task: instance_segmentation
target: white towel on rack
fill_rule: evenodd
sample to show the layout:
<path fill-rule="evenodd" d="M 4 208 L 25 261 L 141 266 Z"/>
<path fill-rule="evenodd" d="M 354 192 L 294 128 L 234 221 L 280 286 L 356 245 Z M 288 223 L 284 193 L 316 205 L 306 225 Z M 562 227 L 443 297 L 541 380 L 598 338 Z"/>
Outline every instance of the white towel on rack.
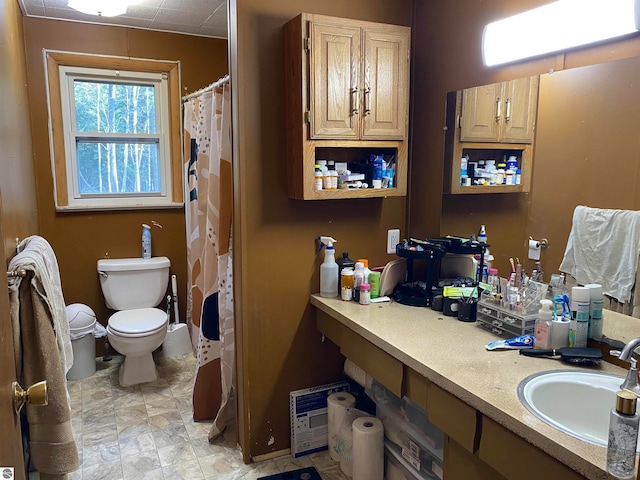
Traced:
<path fill-rule="evenodd" d="M 18 247 L 19 253 L 11 259 L 8 268 L 12 270 L 22 269 L 33 272 L 32 284 L 50 310 L 62 367 L 65 375 L 73 365 L 73 356 L 68 321 L 66 316 L 65 303 L 61 285 L 58 263 L 55 253 L 47 240 L 39 236 L 30 236 L 22 241 Z M 16 277 L 9 282 L 9 288 L 18 288 L 21 282 L 22 277 Z"/>
<path fill-rule="evenodd" d="M 636 277 L 640 252 L 640 212 L 636 211 L 592 208 L 584 206 L 577 206 L 574 211 L 571 231 L 568 239 L 564 257 L 559 269 L 573 276 L 579 284 L 600 283 L 603 287 L 604 293 L 625 304 L 630 301 Z"/>

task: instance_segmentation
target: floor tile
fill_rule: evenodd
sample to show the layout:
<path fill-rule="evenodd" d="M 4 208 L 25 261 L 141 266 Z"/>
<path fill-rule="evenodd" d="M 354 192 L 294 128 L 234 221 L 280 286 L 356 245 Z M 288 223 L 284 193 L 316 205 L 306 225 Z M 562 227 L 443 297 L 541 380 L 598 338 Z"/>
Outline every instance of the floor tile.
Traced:
<path fill-rule="evenodd" d="M 113 356 L 109 363 L 97 358 L 96 373 L 87 379 L 68 382 L 72 412 L 72 426 L 82 465 L 80 469 L 69 476 L 70 480 L 252 480 L 265 476 L 315 465 L 325 480 L 346 480 L 337 463 L 332 462 L 327 451 L 294 459 L 289 455 L 273 460 L 245 465 L 238 447 L 236 430 L 231 426 L 211 444 L 207 438 L 213 421 L 194 422 L 192 400 L 193 376 L 195 369 L 195 356 L 191 354 L 177 357 L 164 357 L 160 351 L 154 354 L 160 378 L 156 381 L 130 387 L 119 386 L 118 370 L 122 362 L 122 356 Z"/>

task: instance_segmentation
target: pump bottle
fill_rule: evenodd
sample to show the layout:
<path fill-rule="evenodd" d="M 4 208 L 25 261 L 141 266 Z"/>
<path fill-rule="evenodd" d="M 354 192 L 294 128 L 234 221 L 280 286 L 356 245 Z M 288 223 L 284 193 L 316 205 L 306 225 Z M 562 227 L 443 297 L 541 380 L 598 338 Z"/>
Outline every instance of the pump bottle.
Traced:
<path fill-rule="evenodd" d="M 549 346 L 553 313 L 551 308 L 553 303 L 551 300 L 545 299 L 540 301 L 541 305 L 541 309 L 539 311 L 535 326 L 535 335 L 534 348 L 539 349 L 547 349 Z"/>
<path fill-rule="evenodd" d="M 324 261 L 320 266 L 320 296 L 329 298 L 338 296 L 338 265 L 335 260 L 335 252 L 333 244 L 337 241 L 331 237 L 320 236 L 321 248 L 326 244 Z"/>

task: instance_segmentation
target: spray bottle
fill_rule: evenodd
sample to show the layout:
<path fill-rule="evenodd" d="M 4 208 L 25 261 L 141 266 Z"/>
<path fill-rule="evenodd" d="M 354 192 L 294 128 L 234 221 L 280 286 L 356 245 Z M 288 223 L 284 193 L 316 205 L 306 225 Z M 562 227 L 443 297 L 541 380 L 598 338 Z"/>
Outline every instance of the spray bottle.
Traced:
<path fill-rule="evenodd" d="M 329 298 L 338 296 L 338 265 L 335 260 L 335 251 L 332 243 L 338 242 L 334 238 L 326 236 L 319 236 L 320 246 L 319 251 L 326 246 L 324 260 L 320 267 L 320 296 Z"/>
<path fill-rule="evenodd" d="M 151 253 L 151 227 L 147 224 L 142 224 L 143 229 L 142 232 L 142 259 L 150 259 L 152 254 Z"/>

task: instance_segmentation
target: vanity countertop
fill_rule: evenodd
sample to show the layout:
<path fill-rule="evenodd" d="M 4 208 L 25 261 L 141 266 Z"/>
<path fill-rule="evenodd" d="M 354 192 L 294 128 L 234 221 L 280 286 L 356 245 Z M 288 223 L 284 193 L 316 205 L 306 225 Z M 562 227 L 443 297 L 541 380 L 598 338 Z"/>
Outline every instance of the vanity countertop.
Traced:
<path fill-rule="evenodd" d="M 607 448 L 589 444 L 559 431 L 538 419 L 523 406 L 518 399 L 517 388 L 521 380 L 532 374 L 548 370 L 569 369 L 585 369 L 567 364 L 555 359 L 524 357 L 514 350 L 502 351 L 487 351 L 484 346 L 498 337 L 470 323 L 462 322 L 427 308 L 406 306 L 393 302 L 379 303 L 363 306 L 355 302 L 345 302 L 337 298 L 327 298 L 311 295 L 311 304 L 382 349 L 429 380 L 462 400 L 486 416 L 497 422 L 589 479 L 613 479 L 605 470 Z M 604 333 L 606 337 L 627 341 L 640 335 L 640 320 L 605 310 L 604 315 Z M 603 361 L 600 366 L 588 370 L 611 373 L 621 376 L 626 374 L 625 369 Z"/>

